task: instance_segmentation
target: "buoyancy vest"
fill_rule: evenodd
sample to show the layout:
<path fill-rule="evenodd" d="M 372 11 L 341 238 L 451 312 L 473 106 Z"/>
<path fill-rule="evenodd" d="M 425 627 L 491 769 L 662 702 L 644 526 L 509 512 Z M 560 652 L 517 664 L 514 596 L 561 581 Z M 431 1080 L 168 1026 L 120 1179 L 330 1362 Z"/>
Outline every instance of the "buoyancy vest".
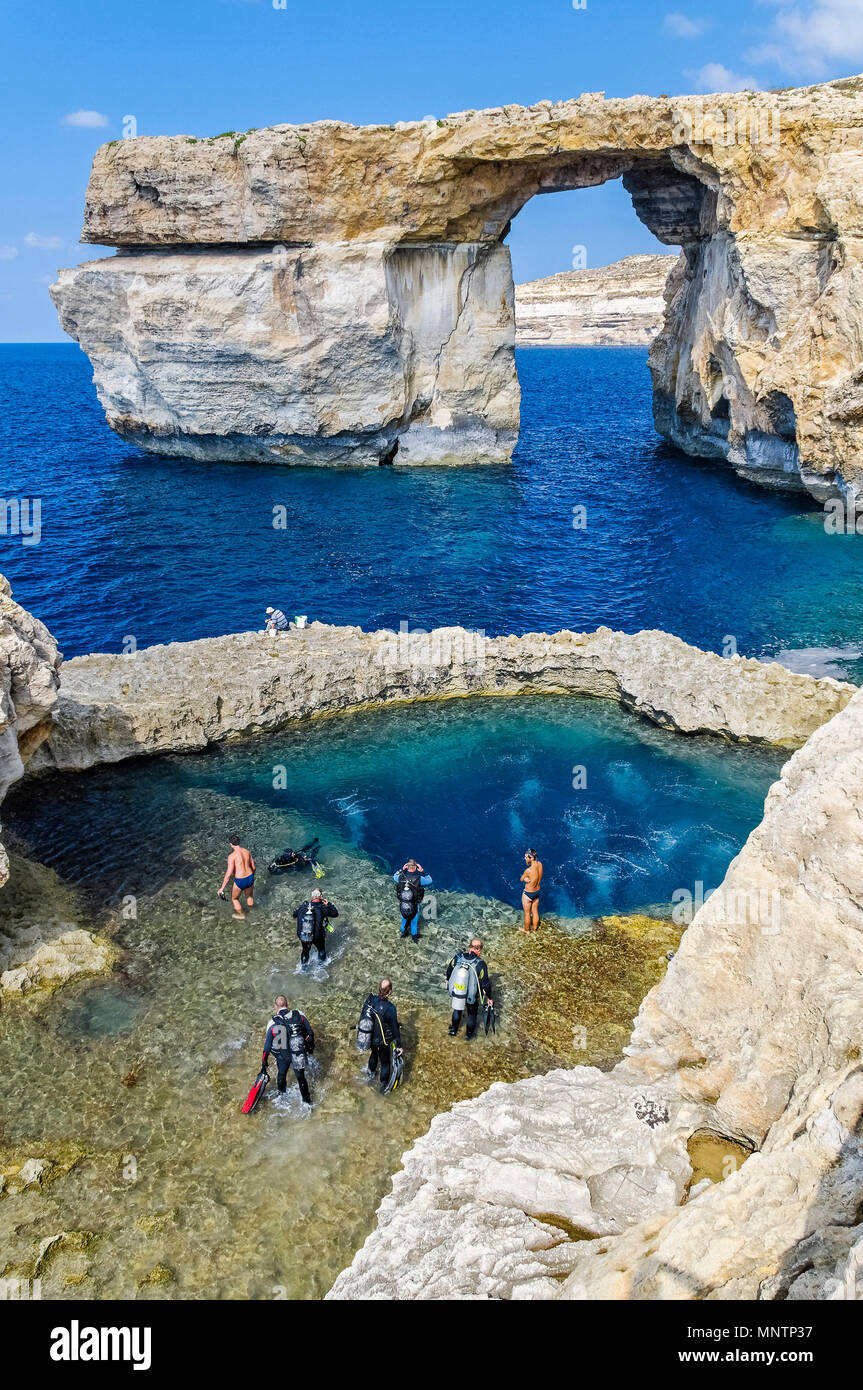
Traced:
<path fill-rule="evenodd" d="M 417 871 L 408 871 L 402 870 L 400 874 L 396 885 L 396 891 L 402 917 L 407 920 L 411 920 L 416 914 L 418 907 L 424 896 L 424 888 L 421 882 L 421 874 Z"/>
<path fill-rule="evenodd" d="M 357 1027 L 356 1046 L 358 1050 L 369 1051 L 374 1040 L 375 1022 L 375 1016 L 372 1008 L 375 997 L 370 994 L 364 1002 Z"/>
<path fill-rule="evenodd" d="M 280 1010 L 271 1020 L 272 1034 L 272 1044 L 271 1051 L 275 1054 L 289 1053 L 294 1067 L 298 1070 L 304 1070 L 306 1063 L 306 1044 L 302 1013 L 297 1010 Z"/>
<path fill-rule="evenodd" d="M 299 940 L 304 944 L 313 943 L 315 935 L 315 914 L 311 902 L 306 902 L 302 907 L 299 919 L 299 931 L 298 929 Z"/>

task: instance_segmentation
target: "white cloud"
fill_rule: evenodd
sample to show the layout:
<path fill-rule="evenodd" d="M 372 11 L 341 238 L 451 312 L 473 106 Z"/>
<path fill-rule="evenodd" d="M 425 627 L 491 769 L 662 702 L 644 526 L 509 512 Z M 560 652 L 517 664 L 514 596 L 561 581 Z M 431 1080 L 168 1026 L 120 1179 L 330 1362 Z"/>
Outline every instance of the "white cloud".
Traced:
<path fill-rule="evenodd" d="M 109 126 L 109 117 L 95 110 L 79 109 L 65 115 L 62 119 L 63 124 L 81 128 L 97 128 Z"/>
<path fill-rule="evenodd" d="M 64 239 L 56 236 L 43 236 L 30 231 L 25 237 L 25 244 L 30 247 L 42 250 L 54 250 L 61 249 L 65 244 Z"/>
<path fill-rule="evenodd" d="M 695 38 L 701 35 L 707 26 L 703 20 L 695 20 L 679 12 L 673 12 L 665 15 L 664 24 L 665 29 L 676 37 L 683 38 Z"/>
<path fill-rule="evenodd" d="M 693 81 L 696 91 L 708 93 L 728 93 L 749 90 L 759 90 L 762 84 L 754 77 L 737 74 L 720 63 L 711 62 L 706 64 L 696 72 L 688 72 L 687 76 Z"/>
<path fill-rule="evenodd" d="M 0 260 L 12 260 L 16 258 L 18 254 L 18 250 L 17 247 L 9 245 L 0 245 Z"/>
<path fill-rule="evenodd" d="M 774 64 L 784 71 L 822 77 L 837 74 L 837 69 L 863 62 L 863 6 L 858 0 L 765 0 L 777 9 L 768 40 L 747 54 L 748 61 Z"/>

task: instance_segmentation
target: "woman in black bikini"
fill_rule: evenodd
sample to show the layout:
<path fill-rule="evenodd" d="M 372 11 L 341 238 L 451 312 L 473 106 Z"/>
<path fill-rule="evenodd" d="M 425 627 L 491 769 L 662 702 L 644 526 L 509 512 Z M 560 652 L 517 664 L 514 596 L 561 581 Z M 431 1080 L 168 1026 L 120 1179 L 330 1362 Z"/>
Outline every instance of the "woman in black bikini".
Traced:
<path fill-rule="evenodd" d="M 534 850 L 528 849 L 524 856 L 527 867 L 521 877 L 521 881 L 524 885 L 522 900 L 522 904 L 524 911 L 524 925 L 522 929 L 525 932 L 537 931 L 540 922 L 539 907 L 540 887 L 543 875 L 543 867 Z"/>

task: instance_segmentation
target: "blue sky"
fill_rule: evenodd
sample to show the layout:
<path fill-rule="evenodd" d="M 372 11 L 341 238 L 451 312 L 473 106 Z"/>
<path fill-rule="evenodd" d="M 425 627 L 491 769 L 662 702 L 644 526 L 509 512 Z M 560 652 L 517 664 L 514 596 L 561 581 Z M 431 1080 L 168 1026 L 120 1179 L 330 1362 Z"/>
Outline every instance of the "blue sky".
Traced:
<path fill-rule="evenodd" d="M 209 133 L 334 117 L 358 123 L 418 118 L 472 108 L 563 99 L 598 89 L 615 96 L 790 85 L 863 71 L 863 0 L 675 0 L 590 0 L 576 8 L 571 0 L 440 0 L 422 5 L 394 0 L 313 0 L 213 0 L 47 0 L 13 0 L 5 7 L 0 75 L 0 115 L 5 136 L 0 153 L 0 341 L 62 341 L 47 289 L 56 269 L 100 253 L 76 246 L 90 160 L 98 144 L 121 135 L 124 116 L 134 116 L 139 134 Z M 516 220 L 510 240 L 518 281 L 569 269 L 574 245 L 586 246 L 588 265 L 601 265 L 625 255 L 659 248 L 637 219 L 619 183 L 602 188 L 533 199 Z"/>

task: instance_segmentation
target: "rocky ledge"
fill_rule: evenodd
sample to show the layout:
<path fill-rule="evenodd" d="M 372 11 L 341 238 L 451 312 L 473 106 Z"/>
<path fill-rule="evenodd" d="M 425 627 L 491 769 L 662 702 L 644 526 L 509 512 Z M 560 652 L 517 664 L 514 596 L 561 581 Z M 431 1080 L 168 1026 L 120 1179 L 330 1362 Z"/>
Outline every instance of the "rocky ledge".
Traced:
<path fill-rule="evenodd" d="M 277 635 L 249 633 L 141 649 L 133 655 L 92 654 L 65 663 L 56 722 L 31 762 L 32 769 L 78 769 L 135 756 L 198 749 L 219 741 L 276 729 L 294 719 L 402 701 L 484 695 L 568 694 L 608 698 L 666 728 L 689 734 L 712 733 L 737 741 L 796 747 L 848 702 L 856 687 L 831 679 L 795 674 L 779 665 L 741 657 L 721 658 L 657 630 L 628 635 L 603 628 L 587 635 L 568 632 L 491 638 L 459 628 L 400 634 L 312 623 L 306 630 Z"/>
<path fill-rule="evenodd" d="M 10 583 L 0 574 L 0 806 L 11 785 L 23 775 L 24 767 L 50 730 L 52 714 L 57 704 L 61 658 L 56 642 L 45 627 L 12 599 Z M 0 843 L 0 887 L 8 879 L 8 857 Z"/>
<path fill-rule="evenodd" d="M 676 258 L 666 255 L 635 255 L 604 267 L 569 271 L 515 286 L 516 346 L 545 345 L 549 346 L 590 345 L 648 346 L 659 332 L 664 316 L 666 283 Z"/>
<path fill-rule="evenodd" d="M 679 1299 L 842 1299 L 863 1297 L 863 1053 L 863 691 L 792 757 L 767 798 L 764 819 L 689 927 L 664 979 L 645 997 L 625 1059 L 610 1074 L 584 1067 L 512 1084 L 501 1084 L 439 1116 L 405 1157 L 370 1237 L 330 1292 L 330 1298 Z M 711 1138 L 740 1146 L 711 1177 L 698 1180 L 692 1147 Z"/>

